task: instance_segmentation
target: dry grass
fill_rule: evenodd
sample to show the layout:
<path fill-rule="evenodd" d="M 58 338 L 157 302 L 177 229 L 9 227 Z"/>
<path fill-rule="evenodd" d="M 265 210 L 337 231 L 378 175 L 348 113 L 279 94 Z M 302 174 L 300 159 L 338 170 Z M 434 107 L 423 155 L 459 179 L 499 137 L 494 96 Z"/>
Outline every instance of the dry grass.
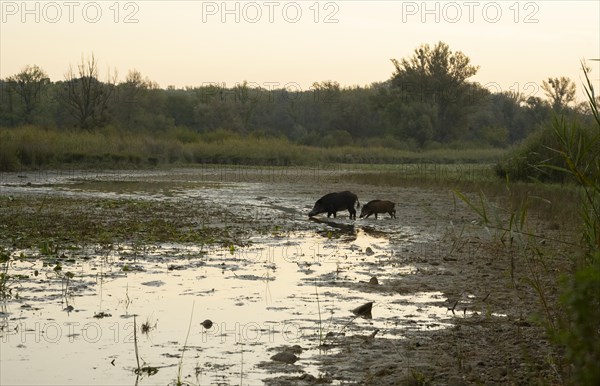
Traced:
<path fill-rule="evenodd" d="M 0 128 L 0 171 L 14 171 L 26 169 L 48 169 L 76 165 L 80 168 L 93 167 L 117 168 L 122 167 L 150 167 L 158 165 L 209 163 L 245 165 L 313 165 L 327 163 L 358 164 L 404 164 L 409 163 L 430 164 L 496 162 L 504 155 L 505 149 L 439 149 L 417 152 L 377 146 L 318 147 L 295 144 L 284 138 L 249 136 L 243 136 L 231 133 L 217 137 L 184 129 L 175 129 L 162 132 L 142 132 L 122 131 L 109 127 L 93 131 L 48 129 L 34 126 L 26 126 L 14 128 Z"/>

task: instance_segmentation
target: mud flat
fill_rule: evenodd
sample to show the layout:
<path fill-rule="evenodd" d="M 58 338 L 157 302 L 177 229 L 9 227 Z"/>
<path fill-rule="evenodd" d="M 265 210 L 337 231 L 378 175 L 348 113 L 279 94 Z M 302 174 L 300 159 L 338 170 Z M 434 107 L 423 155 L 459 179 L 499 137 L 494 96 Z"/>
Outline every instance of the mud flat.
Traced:
<path fill-rule="evenodd" d="M 501 242 L 502 234 L 481 226 L 476 215 L 447 189 L 388 187 L 344 183 L 344 170 L 297 169 L 208 168 L 159 171 L 5 173 L 0 178 L 0 245 L 3 279 L 0 324 L 0 384 L 189 384 L 308 385 L 317 384 L 438 385 L 555 383 L 553 352 L 536 320 L 542 312 L 538 296 L 529 284 L 533 273 L 531 264 L 515 244 Z M 385 215 L 352 221 L 344 211 L 336 219 L 320 216 L 311 220 L 307 216 L 315 200 L 327 192 L 353 190 L 363 204 L 375 198 L 396 201 L 397 220 Z M 533 228 L 547 236 L 539 248 L 557 251 L 565 246 L 550 240 L 565 237 L 559 227 L 532 219 Z M 550 286 L 555 278 L 540 276 L 538 280 Z M 369 314 L 355 311 L 371 302 Z"/>

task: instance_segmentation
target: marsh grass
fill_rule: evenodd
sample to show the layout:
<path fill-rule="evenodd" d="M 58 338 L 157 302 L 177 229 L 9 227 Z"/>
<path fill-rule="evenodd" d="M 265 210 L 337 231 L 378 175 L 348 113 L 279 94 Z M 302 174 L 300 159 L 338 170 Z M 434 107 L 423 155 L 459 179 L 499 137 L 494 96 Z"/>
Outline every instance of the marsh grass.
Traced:
<path fill-rule="evenodd" d="M 208 244 L 241 245 L 245 243 L 244 233 L 230 233 L 227 229 L 209 226 L 224 215 L 220 211 L 217 216 L 196 203 L 184 202 L 177 205 L 168 202 L 121 199 L 97 199 L 51 196 L 46 198 L 34 195 L 22 195 L 10 200 L 1 200 L 3 205 L 0 211 L 0 223 L 5 225 L 5 231 L 0 232 L 0 245 L 13 245 L 20 248 L 37 247 L 41 256 L 56 257 L 65 249 L 81 249 L 81 245 L 97 245 L 106 250 L 110 250 L 116 245 L 123 243 L 135 245 L 143 245 L 166 241 L 177 242 L 192 242 L 201 245 Z M 43 199 L 47 202 L 42 211 L 36 211 Z M 198 223 L 203 221 L 207 226 L 198 227 Z"/>
<path fill-rule="evenodd" d="M 582 62 L 582 70 L 585 76 L 585 90 L 587 94 L 590 109 L 594 118 L 594 126 L 591 136 L 583 132 L 577 121 L 569 122 L 562 117 L 557 117 L 553 124 L 553 129 L 560 146 L 551 149 L 564 160 L 565 167 L 559 167 L 553 164 L 539 165 L 564 174 L 577 181 L 581 188 L 578 211 L 583 232 L 581 244 L 582 253 L 570 255 L 574 270 L 562 275 L 561 298 L 561 306 L 565 308 L 558 315 L 557 322 L 551 331 L 555 341 L 565 349 L 565 356 L 570 366 L 569 382 L 585 385 L 600 385 L 600 300 L 600 150 L 600 113 L 590 76 L 590 69 Z"/>
<path fill-rule="evenodd" d="M 139 375 L 141 372 L 138 344 L 137 333 L 137 328 L 136 315 L 134 315 L 134 349 L 136 360 L 137 365 L 136 372 Z"/>
<path fill-rule="evenodd" d="M 500 179 L 493 172 L 493 165 L 489 164 L 404 164 L 402 165 L 356 165 L 340 171 L 338 180 L 364 185 L 407 188 L 414 187 L 451 192 L 456 208 L 456 199 L 469 205 L 471 209 L 489 223 L 489 215 L 500 216 L 508 216 L 513 224 L 504 225 L 496 224 L 502 229 L 516 231 L 519 209 L 534 214 L 537 219 L 548 222 L 552 228 L 563 229 L 567 233 L 578 226 L 578 201 L 582 188 L 573 184 L 565 184 L 533 182 L 512 182 L 508 178 Z M 493 208 L 493 212 L 481 213 L 487 207 Z M 397 202 L 398 208 L 404 203 Z M 462 192 L 469 192 L 461 196 Z"/>
<path fill-rule="evenodd" d="M 158 372 L 158 368 L 153 366 L 148 365 L 144 362 L 143 366 L 140 365 L 140 357 L 138 345 L 136 315 L 134 315 L 134 351 L 136 359 L 137 368 L 133 370 L 137 377 L 136 380 L 137 385 L 140 376 L 145 375 L 152 376 Z"/>
<path fill-rule="evenodd" d="M 150 335 L 151 331 L 156 329 L 158 322 L 156 318 L 152 323 L 151 318 L 151 316 L 148 316 L 145 322 L 141 324 L 140 332 L 145 335 Z M 127 301 L 129 301 L 129 297 L 127 294 Z"/>
<path fill-rule="evenodd" d="M 317 306 L 318 320 L 318 338 L 319 342 L 318 347 L 320 349 L 326 349 L 328 344 L 327 341 L 330 337 L 334 339 L 342 334 L 348 325 L 352 323 L 356 317 L 352 317 L 350 321 L 343 326 L 338 332 L 334 333 L 332 330 L 334 313 L 333 309 L 330 311 L 331 315 L 327 323 L 327 326 L 324 325 L 321 309 L 321 301 L 319 296 L 318 289 L 317 281 L 315 278 L 315 293 Z"/>
<path fill-rule="evenodd" d="M 505 149 L 438 149 L 422 151 L 407 151 L 378 146 L 353 146 L 319 147 L 296 144 L 284 138 L 252 136 L 232 134 L 216 139 L 187 129 L 167 130 L 163 132 L 149 133 L 118 130 L 111 126 L 95 131 L 63 130 L 33 126 L 24 126 L 13 128 L 0 128 L 0 171 L 14 171 L 30 169 L 62 168 L 75 165 L 80 168 L 98 167 L 111 168 L 136 167 L 153 167 L 160 165 L 211 163 L 216 164 L 259 165 L 313 165 L 321 163 L 365 164 L 432 163 L 496 162 L 506 153 Z"/>
<path fill-rule="evenodd" d="M 545 149 L 554 155 L 553 159 L 527 166 L 530 170 L 545 171 L 564 176 L 555 179 L 577 182 L 566 187 L 567 196 L 555 197 L 551 201 L 538 192 L 548 193 L 547 185 L 533 184 L 534 188 L 515 194 L 514 186 L 507 182 L 508 200 L 504 205 L 494 205 L 482 192 L 475 198 L 469 197 L 457 191 L 456 195 L 478 215 L 485 226 L 491 226 L 501 232 L 500 240 L 517 248 L 518 254 L 511 259 L 510 273 L 514 289 L 519 289 L 515 280 L 515 258 L 521 260 L 526 271 L 522 277 L 527 286 L 535 291 L 542 311 L 538 321 L 546 329 L 556 348 L 554 357 L 548 359 L 560 384 L 595 385 L 600 384 L 600 283 L 600 151 L 600 115 L 587 67 L 582 63 L 589 103 L 596 124 L 592 131 L 582 131 L 577 122 L 570 122 L 562 117 L 556 117 L 552 125 L 553 145 Z M 572 227 L 584 234 L 580 239 L 551 239 L 532 224 L 531 208 L 533 203 L 543 206 L 554 205 L 563 206 L 563 211 L 557 210 L 559 222 L 567 209 Z M 556 157 L 562 159 L 561 163 L 554 162 Z"/>
<path fill-rule="evenodd" d="M 316 279 L 315 280 L 315 292 L 317 304 L 318 318 L 318 323 L 319 343 L 319 347 L 321 347 L 325 342 L 325 338 L 323 333 L 323 329 L 321 311 L 319 296 L 318 291 L 318 287 Z"/>
<path fill-rule="evenodd" d="M 178 366 L 178 370 L 176 384 L 178 386 L 184 385 L 185 384 L 182 379 L 183 360 L 187 346 L 190 333 L 192 324 L 193 316 L 195 302 L 193 302 L 192 305 L 188 327 L 180 359 Z"/>
<path fill-rule="evenodd" d="M 9 252 L 3 248 L 0 248 L 0 301 L 6 299 L 13 297 L 13 285 L 17 282 L 17 278 L 9 273 L 11 262 L 11 257 Z"/>
<path fill-rule="evenodd" d="M 458 184 L 472 182 L 494 182 L 499 180 L 493 173 L 493 164 L 481 162 L 480 163 L 450 162 L 415 162 L 413 163 L 387 164 L 386 165 L 368 164 L 360 164 L 349 166 L 350 172 L 344 177 L 350 179 L 354 182 L 374 185 L 389 186 L 401 186 L 407 183 L 412 184 L 432 184 L 441 183 L 446 184 L 453 183 Z"/>

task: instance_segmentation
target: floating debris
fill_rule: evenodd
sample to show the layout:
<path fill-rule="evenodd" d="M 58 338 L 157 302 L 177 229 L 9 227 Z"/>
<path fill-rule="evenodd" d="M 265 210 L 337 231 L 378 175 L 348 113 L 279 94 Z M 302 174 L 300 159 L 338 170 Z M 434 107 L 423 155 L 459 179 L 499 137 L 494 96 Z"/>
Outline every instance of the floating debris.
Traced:
<path fill-rule="evenodd" d="M 150 281 L 141 283 L 141 285 L 155 287 L 159 287 L 165 285 L 165 282 L 164 282 L 160 280 L 153 280 L 155 281 Z"/>
<path fill-rule="evenodd" d="M 158 373 L 158 369 L 157 367 L 149 366 L 143 366 L 145 367 L 137 368 L 133 372 L 137 375 L 141 375 L 145 374 L 149 376 L 156 375 L 154 374 Z"/>
<path fill-rule="evenodd" d="M 294 345 L 286 349 L 287 352 L 290 352 L 294 354 L 300 354 L 303 352 L 303 348 L 299 345 Z"/>
<path fill-rule="evenodd" d="M 92 317 L 100 319 L 105 317 L 109 317 L 113 316 L 109 313 L 103 312 L 104 311 L 97 313 Z"/>
<path fill-rule="evenodd" d="M 288 351 L 284 351 L 279 353 L 272 356 L 271 359 L 274 361 L 280 362 L 288 364 L 292 364 L 296 362 L 299 358 L 294 354 Z"/>
<path fill-rule="evenodd" d="M 378 332 L 380 331 L 379 329 L 375 329 L 371 334 L 365 337 L 364 338 L 366 342 L 372 341 L 375 337 Z"/>
<path fill-rule="evenodd" d="M 372 315 L 371 312 L 374 302 L 369 302 L 367 303 L 362 305 L 350 311 L 354 314 L 354 315 L 362 317 L 366 319 L 372 319 Z"/>

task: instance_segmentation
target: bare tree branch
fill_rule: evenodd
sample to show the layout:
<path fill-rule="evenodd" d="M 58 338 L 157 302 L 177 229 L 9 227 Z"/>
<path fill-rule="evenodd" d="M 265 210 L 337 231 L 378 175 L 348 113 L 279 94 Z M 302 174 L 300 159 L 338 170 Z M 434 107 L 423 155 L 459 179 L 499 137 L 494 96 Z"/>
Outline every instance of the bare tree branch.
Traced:
<path fill-rule="evenodd" d="M 78 126 L 84 129 L 91 129 L 105 124 L 108 120 L 107 109 L 108 111 L 109 101 L 114 92 L 117 79 L 116 70 L 112 76 L 109 69 L 107 79 L 103 84 L 98 78 L 98 63 L 93 55 L 87 61 L 82 58 L 81 62 L 77 67 L 76 72 L 71 65 L 69 70 L 65 75 L 65 82 L 61 102 L 65 104 L 72 116 L 76 119 Z"/>

